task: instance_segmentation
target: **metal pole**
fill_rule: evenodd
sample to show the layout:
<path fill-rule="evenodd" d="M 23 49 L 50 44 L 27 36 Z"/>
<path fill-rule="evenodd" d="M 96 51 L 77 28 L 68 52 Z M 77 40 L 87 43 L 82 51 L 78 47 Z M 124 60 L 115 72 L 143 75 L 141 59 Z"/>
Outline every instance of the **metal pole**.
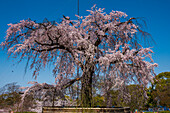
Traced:
<path fill-rule="evenodd" d="M 78 17 L 79 15 L 79 0 L 78 1 Z"/>
<path fill-rule="evenodd" d="M 77 81 L 77 102 L 79 98 L 79 81 Z M 77 64 L 77 78 L 79 78 L 79 68 Z M 78 12 L 77 13 L 79 17 L 79 14 L 79 0 L 78 1 L 78 5 L 77 3 L 78 7 Z M 78 22 L 79 20 L 79 19 L 78 17 Z M 79 56 L 78 57 L 79 59 Z"/>

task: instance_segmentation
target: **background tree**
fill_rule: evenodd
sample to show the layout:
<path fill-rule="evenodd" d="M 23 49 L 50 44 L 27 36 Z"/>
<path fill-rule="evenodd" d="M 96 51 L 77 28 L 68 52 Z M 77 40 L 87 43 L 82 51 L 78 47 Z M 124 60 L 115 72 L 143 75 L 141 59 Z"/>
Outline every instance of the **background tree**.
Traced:
<path fill-rule="evenodd" d="M 170 106 L 169 98 L 170 100 L 170 88 L 169 90 L 170 86 L 170 72 L 163 72 L 159 74 L 154 78 L 154 82 L 151 83 L 151 87 L 148 88 L 148 90 L 147 94 L 149 98 L 148 98 L 146 106 L 147 108 L 151 107 L 155 107 L 159 105 L 163 106 L 170 107 L 169 104 Z"/>
<path fill-rule="evenodd" d="M 142 86 L 131 84 L 133 85 L 127 85 L 126 87 L 126 91 L 124 93 L 126 94 L 122 95 L 119 94 L 121 94 L 121 90 L 117 89 L 114 89 L 109 91 L 110 97 L 110 103 L 106 103 L 108 102 L 108 98 L 103 95 L 103 97 L 105 97 L 103 104 L 105 101 L 105 105 L 109 106 L 107 107 L 111 107 L 113 106 L 118 107 L 122 106 L 123 107 L 128 107 L 126 106 L 130 107 L 131 111 L 134 111 L 136 109 L 140 109 L 138 110 L 144 109 L 146 102 L 147 98 L 145 97 L 143 88 L 145 87 L 140 87 Z M 126 99 L 127 98 L 129 99 Z"/>
<path fill-rule="evenodd" d="M 147 95 L 148 97 L 147 102 L 145 106 L 146 106 L 146 110 L 147 109 L 150 107 L 156 107 L 157 105 L 157 100 L 153 98 L 155 98 L 154 94 L 155 92 L 154 84 L 152 82 L 151 85 L 147 90 Z"/>
<path fill-rule="evenodd" d="M 159 105 L 169 107 L 170 107 L 170 100 L 169 102 L 170 98 L 170 72 L 164 72 L 159 74 L 155 77 L 154 84 L 155 90 L 154 90 L 153 94 L 155 101 L 156 99 L 158 103 L 156 104 Z"/>
<path fill-rule="evenodd" d="M 53 72 L 56 77 L 57 88 L 66 88 L 78 81 L 81 81 L 81 106 L 92 106 L 92 85 L 97 81 L 99 76 L 103 78 L 103 82 L 107 89 L 102 91 L 107 91 L 112 87 L 122 88 L 122 93 L 125 88 L 126 84 L 132 83 L 139 84 L 146 86 L 148 82 L 152 79 L 154 72 L 154 67 L 158 65 L 154 63 L 151 57 L 152 50 L 149 48 L 143 48 L 140 42 L 143 37 L 138 36 L 139 32 L 146 36 L 148 34 L 142 30 L 137 18 L 128 18 L 126 14 L 120 11 L 112 11 L 107 15 L 103 10 L 105 9 L 98 8 L 94 6 L 89 10 L 90 14 L 84 17 L 78 17 L 78 20 L 70 20 L 70 17 L 64 17 L 61 23 L 47 21 L 47 20 L 41 23 L 37 23 L 29 19 L 27 20 L 23 20 L 18 23 L 14 24 L 7 24 L 10 26 L 7 31 L 6 39 L 1 45 L 8 50 L 9 55 L 12 55 L 16 57 L 20 57 L 22 61 L 22 59 L 27 58 L 30 63 L 30 68 L 34 70 L 33 76 L 36 78 L 39 73 L 40 69 L 44 67 L 49 64 L 54 64 Z M 78 77 L 76 73 L 79 67 L 80 69 L 80 76 Z"/>
<path fill-rule="evenodd" d="M 18 83 L 15 82 L 7 84 L 1 88 L 0 89 L 0 108 L 5 109 L 3 108 L 7 109 L 18 110 L 20 102 L 21 102 L 21 95 L 18 93 L 22 90 L 19 89 L 20 86 L 16 84 Z"/>
<path fill-rule="evenodd" d="M 56 90 L 55 86 L 54 85 L 50 85 L 46 83 L 38 84 L 40 83 L 34 82 L 30 82 L 29 83 L 34 85 L 30 87 L 21 87 L 26 90 L 25 91 L 23 95 L 22 96 L 22 101 L 20 105 L 21 109 L 22 107 L 21 111 L 31 111 L 33 109 L 40 109 L 38 108 L 42 109 L 42 106 L 49 106 L 62 105 L 63 103 L 64 102 L 67 107 L 69 102 L 70 101 L 66 100 L 64 93 L 59 90 Z"/>
<path fill-rule="evenodd" d="M 132 111 L 135 111 L 135 109 L 141 110 L 144 109 L 145 103 L 146 105 L 147 98 L 145 98 L 143 87 L 138 85 L 128 85 L 127 88 L 128 95 L 129 97 L 129 101 L 125 102 L 123 97 L 122 99 L 121 97 L 122 103 L 122 105 L 125 106 L 129 106 Z M 120 104 L 121 106 L 121 103 Z"/>

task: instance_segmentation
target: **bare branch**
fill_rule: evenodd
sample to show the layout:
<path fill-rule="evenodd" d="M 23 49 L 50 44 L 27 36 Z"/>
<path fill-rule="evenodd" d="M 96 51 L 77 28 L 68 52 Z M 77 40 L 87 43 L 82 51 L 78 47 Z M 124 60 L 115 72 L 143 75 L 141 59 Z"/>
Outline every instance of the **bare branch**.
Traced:
<path fill-rule="evenodd" d="M 77 81 L 81 80 L 82 78 L 81 76 L 80 78 L 76 78 L 70 81 L 62 86 L 62 89 L 65 89 L 69 87 Z"/>

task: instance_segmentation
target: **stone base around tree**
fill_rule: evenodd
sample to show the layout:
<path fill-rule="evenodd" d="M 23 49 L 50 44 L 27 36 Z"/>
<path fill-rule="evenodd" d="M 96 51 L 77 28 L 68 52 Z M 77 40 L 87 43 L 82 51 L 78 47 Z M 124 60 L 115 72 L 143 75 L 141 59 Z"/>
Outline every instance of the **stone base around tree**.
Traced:
<path fill-rule="evenodd" d="M 98 108 L 100 107 L 96 108 L 86 108 L 76 107 L 78 108 L 74 107 L 76 108 L 70 107 L 62 107 L 64 108 L 60 107 L 48 107 L 46 106 L 42 108 L 42 113 L 130 113 L 130 108 L 128 107 L 120 108 L 122 107 L 116 108 L 117 107 L 113 108 Z"/>

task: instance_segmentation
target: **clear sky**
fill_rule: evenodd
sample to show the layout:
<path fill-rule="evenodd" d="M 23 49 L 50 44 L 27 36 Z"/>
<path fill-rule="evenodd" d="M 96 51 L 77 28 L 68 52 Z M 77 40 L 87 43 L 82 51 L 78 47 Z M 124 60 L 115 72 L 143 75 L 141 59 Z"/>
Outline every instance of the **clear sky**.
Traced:
<path fill-rule="evenodd" d="M 112 10 L 116 10 L 125 12 L 130 17 L 143 17 L 147 23 L 147 28 L 144 30 L 151 34 L 156 43 L 152 45 L 154 53 L 153 56 L 154 61 L 159 64 L 159 67 L 155 69 L 156 74 L 167 71 L 170 71 L 170 13 L 170 0 L 80 0 L 80 16 L 85 16 L 89 13 L 85 11 L 91 8 L 95 4 L 101 8 L 105 8 L 105 10 L 108 14 Z M 31 18 L 31 20 L 36 20 L 41 23 L 45 17 L 46 18 L 51 21 L 54 20 L 58 22 L 61 21 L 62 15 L 69 16 L 73 19 L 76 19 L 74 14 L 77 14 L 77 0 L 0 0 L 0 15 L 1 13 L 0 22 L 0 42 L 4 41 L 5 34 L 8 27 L 6 24 L 19 22 L 21 20 Z M 18 82 L 19 85 L 23 86 L 27 86 L 27 81 L 35 81 L 32 77 L 32 71 L 27 69 L 27 73 L 24 75 L 25 66 L 26 64 L 24 61 L 17 65 L 17 60 L 13 58 L 8 59 L 7 52 L 0 49 L 0 87 L 8 83 L 14 82 Z M 41 83 L 45 82 L 50 83 L 54 83 L 54 78 L 52 74 L 50 66 L 45 69 L 41 71 L 40 75 L 38 76 L 37 81 Z"/>

